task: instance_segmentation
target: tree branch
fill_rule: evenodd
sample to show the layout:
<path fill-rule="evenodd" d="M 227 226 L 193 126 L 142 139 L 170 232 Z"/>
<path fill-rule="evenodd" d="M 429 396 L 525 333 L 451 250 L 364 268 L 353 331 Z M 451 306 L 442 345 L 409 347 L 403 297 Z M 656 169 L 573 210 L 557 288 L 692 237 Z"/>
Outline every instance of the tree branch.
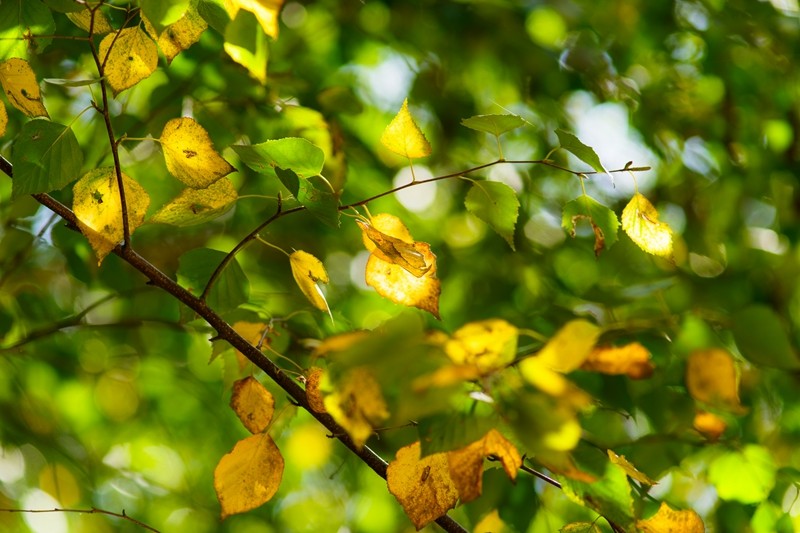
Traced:
<path fill-rule="evenodd" d="M 96 508 L 86 509 L 67 509 L 63 508 L 45 509 L 22 509 L 0 508 L 0 512 L 15 513 L 54 513 L 58 512 L 63 513 L 100 514 L 102 514 L 130 521 L 138 526 L 155 533 L 160 533 L 160 531 L 142 522 L 127 515 L 124 510 L 120 513 L 105 510 Z"/>

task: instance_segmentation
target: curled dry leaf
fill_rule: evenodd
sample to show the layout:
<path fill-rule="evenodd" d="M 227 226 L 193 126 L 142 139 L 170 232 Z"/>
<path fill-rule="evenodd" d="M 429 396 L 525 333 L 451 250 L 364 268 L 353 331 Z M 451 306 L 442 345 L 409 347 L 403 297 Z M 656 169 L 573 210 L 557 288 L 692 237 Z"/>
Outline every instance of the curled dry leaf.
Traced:
<path fill-rule="evenodd" d="M 394 153 L 411 159 L 423 157 L 430 155 L 431 151 L 430 145 L 421 130 L 412 117 L 408 109 L 408 102 L 406 98 L 403 103 L 400 110 L 390 123 L 385 129 L 380 140 L 383 145 Z"/>
<path fill-rule="evenodd" d="M 597 347 L 592 350 L 587 358 L 580 367 L 583 370 L 611 375 L 626 375 L 632 379 L 643 379 L 651 376 L 654 368 L 650 360 L 651 353 L 644 346 L 637 342 L 633 342 L 623 346 L 615 347 Z"/>
<path fill-rule="evenodd" d="M 372 434 L 373 430 L 389 417 L 389 412 L 379 384 L 369 369 L 365 367 L 354 367 L 338 383 L 335 391 L 324 398 L 324 408 L 349 435 L 357 447 L 361 448 Z"/>
<path fill-rule="evenodd" d="M 650 518 L 637 521 L 636 527 L 644 533 L 705 533 L 705 528 L 703 522 L 699 515 L 692 510 L 686 510 L 678 511 L 674 510 L 667 504 L 662 502 L 658 512 Z"/>
<path fill-rule="evenodd" d="M 224 176 L 235 170 L 215 149 L 206 130 L 192 118 L 184 117 L 169 120 L 163 129 L 160 139 L 168 172 L 190 187 L 198 189 L 205 189 Z"/>
<path fill-rule="evenodd" d="M 252 376 L 234 382 L 230 406 L 237 415 L 247 430 L 254 434 L 261 433 L 266 430 L 272 419 L 274 412 L 274 398 L 261 383 Z"/>
<path fill-rule="evenodd" d="M 99 55 L 104 64 L 104 72 L 106 80 L 116 94 L 135 85 L 152 74 L 157 67 L 158 55 L 156 43 L 148 36 L 146 32 L 138 27 L 122 29 L 117 33 L 112 33 L 103 38 L 99 47 Z"/>
<path fill-rule="evenodd" d="M 365 246 L 372 254 L 386 262 L 396 264 L 400 266 L 416 277 L 422 277 L 431 267 L 425 260 L 424 256 L 415 248 L 413 239 L 406 228 L 398 218 L 387 214 L 381 214 L 372 219 L 375 223 L 390 230 L 395 231 L 399 238 L 393 237 L 375 229 L 372 224 L 361 220 L 355 220 L 362 230 L 362 235 Z"/>
<path fill-rule="evenodd" d="M 40 90 L 34 73 L 27 61 L 19 58 L 11 58 L 0 63 L 0 83 L 10 103 L 29 117 L 49 117 L 43 104 Z"/>

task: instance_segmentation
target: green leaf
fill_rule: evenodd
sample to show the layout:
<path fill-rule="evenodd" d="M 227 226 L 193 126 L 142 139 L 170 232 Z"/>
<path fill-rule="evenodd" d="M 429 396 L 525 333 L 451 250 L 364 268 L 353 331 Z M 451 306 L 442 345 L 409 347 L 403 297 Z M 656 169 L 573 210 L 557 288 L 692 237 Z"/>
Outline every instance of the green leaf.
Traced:
<path fill-rule="evenodd" d="M 488 133 L 497 136 L 499 136 L 507 132 L 525 125 L 525 121 L 517 115 L 511 114 L 489 114 L 487 115 L 477 115 L 466 119 L 462 119 L 461 124 L 471 129 Z"/>
<path fill-rule="evenodd" d="M 514 242 L 514 232 L 519 210 L 519 201 L 514 190 L 504 183 L 488 181 L 476 181 L 470 189 L 465 200 L 465 205 L 468 211 L 491 226 L 499 235 L 505 239 L 513 250 L 515 249 Z"/>
<path fill-rule="evenodd" d="M 172 0 L 168 2 L 161 0 L 139 0 L 140 9 L 159 34 L 169 25 L 177 21 L 187 9 L 189 5 L 189 0 Z"/>
<path fill-rule="evenodd" d="M 569 232 L 572 237 L 576 237 L 576 227 L 581 220 L 587 220 L 591 226 L 595 237 L 594 251 L 597 256 L 603 250 L 609 248 L 618 240 L 617 233 L 620 223 L 616 215 L 612 210 L 588 196 L 584 195 L 565 204 L 562 213 L 562 226 Z"/>
<path fill-rule="evenodd" d="M 307 178 L 320 174 L 324 164 L 324 154 L 322 150 L 308 140 L 301 138 L 288 137 L 281 139 L 267 141 L 256 145 L 237 145 L 231 146 L 246 165 L 257 172 L 266 173 L 271 169 L 280 168 L 286 170 L 291 170 L 300 178 Z"/>
<path fill-rule="evenodd" d="M 339 216 L 339 196 L 331 190 L 330 184 L 321 176 L 317 175 L 306 179 L 299 180 L 299 190 L 297 196 L 297 200 L 308 209 L 310 213 L 326 224 L 333 227 L 339 227 L 340 223 Z"/>
<path fill-rule="evenodd" d="M 251 75 L 262 84 L 266 83 L 267 71 L 267 62 L 269 54 L 268 45 L 268 39 L 254 14 L 244 10 L 239 10 L 234 20 L 227 25 L 224 35 L 225 41 L 223 46 L 226 52 L 233 60 L 246 68 Z"/>
<path fill-rule="evenodd" d="M 66 126 L 45 120 L 40 119 L 25 123 L 13 146 L 11 159 L 14 169 L 14 177 L 12 189 L 12 199 L 27 194 L 44 193 L 59 189 L 80 177 L 83 155 L 76 138 L 71 129 Z"/>
<path fill-rule="evenodd" d="M 574 135 L 558 128 L 555 132 L 559 139 L 561 146 L 586 163 L 599 173 L 607 173 L 599 158 L 592 148 L 584 144 Z"/>
<path fill-rule="evenodd" d="M 747 445 L 741 450 L 727 452 L 715 458 L 709 466 L 708 479 L 715 487 L 720 498 L 727 500 L 735 500 L 745 504 L 752 504 L 760 502 L 767 498 L 775 483 L 777 468 L 770 452 L 767 448 L 756 445 Z"/>
<path fill-rule="evenodd" d="M 85 9 L 85 5 L 79 3 L 74 0 L 43 0 L 46 5 L 50 7 L 54 11 L 65 13 L 71 13 L 81 11 Z"/>
<path fill-rule="evenodd" d="M 224 36 L 226 28 L 231 21 L 230 17 L 223 4 L 222 0 L 199 0 L 197 6 L 197 12 L 208 24 L 212 28 Z"/>
<path fill-rule="evenodd" d="M 0 59 L 5 59 L 11 57 L 28 58 L 28 44 L 32 42 L 31 47 L 33 52 L 41 51 L 52 42 L 52 38 L 38 38 L 31 41 L 24 38 L 27 34 L 40 35 L 52 35 L 56 32 L 51 10 L 40 1 L 24 0 L 3 0 L 0 4 Z"/>
<path fill-rule="evenodd" d="M 419 438 L 421 446 L 421 457 L 436 453 L 449 451 L 462 448 L 476 441 L 482 437 L 490 430 L 497 426 L 497 420 L 475 415 L 474 413 L 456 413 L 454 414 L 437 414 L 420 419 L 418 423 Z"/>
<path fill-rule="evenodd" d="M 742 353 L 748 360 L 761 365 L 791 370 L 800 368 L 800 361 L 792 347 L 786 331 L 778 315 L 769 307 L 762 305 L 752 305 L 736 313 L 733 317 L 732 331 L 737 345 Z"/>
<path fill-rule="evenodd" d="M 221 251 L 204 248 L 200 248 L 189 251 L 181 256 L 177 273 L 179 283 L 188 290 L 197 296 L 201 295 L 213 272 L 227 254 Z M 227 266 L 216 280 L 207 298 L 207 304 L 217 312 L 223 312 L 231 310 L 248 301 L 249 295 L 249 284 L 248 279 L 236 260 L 234 259 Z"/>

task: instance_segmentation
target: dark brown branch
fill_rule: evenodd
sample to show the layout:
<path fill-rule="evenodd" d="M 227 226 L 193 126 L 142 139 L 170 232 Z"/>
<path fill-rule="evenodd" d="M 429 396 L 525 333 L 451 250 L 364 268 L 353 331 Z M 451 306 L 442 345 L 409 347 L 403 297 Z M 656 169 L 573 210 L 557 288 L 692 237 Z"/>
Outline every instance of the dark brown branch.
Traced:
<path fill-rule="evenodd" d="M 22 509 L 0 508 L 0 512 L 15 513 L 70 513 L 93 514 L 101 514 L 123 519 L 133 523 L 142 528 L 155 533 L 160 533 L 160 531 L 142 522 L 127 515 L 124 510 L 120 513 L 105 510 L 96 508 L 86 509 L 67 509 L 63 508 L 45 509 Z"/>

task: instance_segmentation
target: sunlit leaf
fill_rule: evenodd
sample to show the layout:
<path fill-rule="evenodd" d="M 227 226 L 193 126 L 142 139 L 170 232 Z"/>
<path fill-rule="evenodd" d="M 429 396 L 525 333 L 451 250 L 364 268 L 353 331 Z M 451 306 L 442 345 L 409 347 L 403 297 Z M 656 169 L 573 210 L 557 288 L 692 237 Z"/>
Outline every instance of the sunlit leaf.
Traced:
<path fill-rule="evenodd" d="M 267 429 L 272 419 L 274 412 L 274 398 L 261 383 L 252 376 L 234 382 L 230 405 L 247 430 L 254 434 L 261 433 Z"/>
<path fill-rule="evenodd" d="M 329 282 L 328 275 L 321 261 L 314 256 L 304 251 L 294 251 L 290 256 L 290 263 L 293 276 L 298 286 L 309 301 L 317 308 L 330 314 L 330 310 L 325 297 L 319 286 L 320 282 L 326 284 Z"/>
<path fill-rule="evenodd" d="M 734 314 L 731 328 L 737 345 L 744 357 L 756 364 L 790 370 L 800 369 L 800 360 L 792 346 L 785 326 L 776 312 L 771 308 L 764 305 L 751 305 Z"/>
<path fill-rule="evenodd" d="M 52 36 L 57 31 L 51 10 L 40 1 L 22 0 L 3 0 L 0 4 L 0 60 L 11 57 L 26 58 L 29 54 L 29 45 L 32 52 L 36 53 L 40 52 L 52 42 Z M 30 39 L 31 35 L 41 36 L 34 39 Z"/>
<path fill-rule="evenodd" d="M 12 58 L 0 63 L 0 83 L 10 103 L 16 108 L 31 117 L 49 116 L 42 102 L 42 96 L 35 75 L 26 59 Z"/>
<path fill-rule="evenodd" d="M 255 508 L 270 500 L 278 490 L 284 470 L 284 461 L 277 446 L 268 434 L 257 434 L 246 438 L 238 442 L 231 452 L 222 457 L 214 472 L 214 487 L 221 506 L 221 518 L 245 512 Z"/>
<path fill-rule="evenodd" d="M 468 211 L 488 224 L 502 237 L 507 241 L 509 245 L 514 251 L 514 233 L 519 211 L 519 201 L 513 189 L 504 183 L 488 181 L 475 181 L 470 189 L 465 199 L 465 205 Z"/>
<path fill-rule="evenodd" d="M 673 250 L 672 241 L 672 231 L 667 224 L 659 221 L 659 214 L 650 202 L 641 193 L 636 193 L 624 209 L 621 217 L 622 227 L 634 243 L 647 253 L 671 259 Z"/>
<path fill-rule="evenodd" d="M 443 453 L 433 454 L 420 459 L 420 443 L 416 442 L 398 450 L 395 459 L 389 465 L 387 471 L 387 484 L 390 493 L 394 495 L 412 522 L 418 530 L 441 516 L 456 506 L 459 496 L 458 491 L 451 478 L 447 455 Z"/>
<path fill-rule="evenodd" d="M 67 17 L 77 26 L 88 33 L 91 29 L 93 35 L 100 35 L 112 32 L 113 29 L 105 15 L 101 10 L 94 10 L 94 20 L 92 23 L 92 11 L 87 7 L 83 7 L 80 11 L 67 13 Z"/>
<path fill-rule="evenodd" d="M 384 261 L 373 254 L 369 257 L 366 268 L 366 283 L 373 288 L 382 296 L 396 303 L 421 309 L 430 312 L 434 317 L 439 318 L 439 297 L 441 290 L 440 282 L 436 276 L 435 256 L 430 250 L 430 246 L 426 243 L 416 241 L 415 248 L 425 259 L 430 268 L 423 277 L 416 277 L 401 266 Z"/>
<path fill-rule="evenodd" d="M 511 530 L 510 529 L 501 518 L 497 509 L 494 509 L 487 514 L 474 526 L 473 533 L 504 533 Z"/>
<path fill-rule="evenodd" d="M 377 427 L 389 417 L 389 412 L 380 387 L 370 370 L 365 367 L 357 367 L 350 370 L 336 385 L 335 391 L 324 398 L 325 409 L 341 427 L 345 429 L 357 447 L 362 447 Z"/>
<path fill-rule="evenodd" d="M 461 124 L 468 128 L 478 131 L 485 132 L 497 136 L 525 125 L 525 122 L 520 116 L 512 114 L 488 114 L 486 115 L 477 115 L 466 119 L 462 119 Z"/>
<path fill-rule="evenodd" d="M 383 145 L 394 153 L 411 159 L 423 157 L 430 155 L 431 151 L 430 145 L 421 130 L 412 117 L 408 109 L 407 99 L 405 99 L 399 112 L 385 129 L 380 140 Z"/>
<path fill-rule="evenodd" d="M 712 406 L 724 408 L 742 415 L 746 410 L 740 404 L 738 388 L 739 384 L 736 366 L 732 356 L 726 350 L 715 348 L 693 351 L 687 360 L 686 377 L 686 383 L 688 391 L 695 400 Z"/>
<path fill-rule="evenodd" d="M 518 329 L 503 319 L 489 319 L 482 321 L 469 323 L 459 328 L 445 344 L 445 352 L 452 361 L 459 365 L 471 365 L 477 367 L 482 374 L 487 374 L 503 368 L 513 361 L 516 355 L 518 334 Z"/>
<path fill-rule="evenodd" d="M 706 529 L 700 516 L 694 510 L 683 510 L 679 511 L 673 510 L 667 503 L 662 502 L 657 513 L 648 519 L 637 521 L 636 526 L 642 533 L 704 533 Z"/>
<path fill-rule="evenodd" d="M 112 33 L 103 38 L 99 47 L 99 55 L 104 64 L 104 71 L 107 82 L 116 94 L 135 85 L 152 74 L 157 67 L 158 55 L 156 43 L 139 27 L 121 29 L 118 33 Z"/>
<path fill-rule="evenodd" d="M 186 188 L 176 197 L 156 212 L 148 221 L 152 223 L 160 223 L 178 226 L 190 226 L 210 221 L 222 215 L 232 208 L 239 195 L 228 178 L 223 177 L 206 188 L 200 189 Z"/>
<path fill-rule="evenodd" d="M 310 409 L 317 413 L 325 413 L 324 397 L 320 388 L 323 375 L 323 369 L 319 367 L 310 367 L 306 376 L 306 394 Z"/>
<path fill-rule="evenodd" d="M 711 441 L 717 441 L 727 428 L 727 423 L 720 417 L 713 413 L 702 411 L 696 413 L 693 422 L 693 427 L 699 432 Z"/>
<path fill-rule="evenodd" d="M 733 450 L 725 452 L 712 460 L 708 468 L 708 480 L 714 485 L 720 498 L 724 500 L 733 500 L 746 504 L 754 504 L 766 499 L 775 484 L 777 467 L 770 451 L 762 446 L 751 444 L 745 446 L 740 450 Z"/>
<path fill-rule="evenodd" d="M 251 12 L 254 14 L 265 34 L 277 40 L 278 35 L 278 16 L 284 0 L 224 0 L 224 3 L 231 19 L 234 19 L 240 9 Z"/>
<path fill-rule="evenodd" d="M 62 188 L 79 177 L 83 161 L 83 155 L 74 133 L 69 127 L 42 119 L 37 119 L 24 124 L 12 148 L 11 160 L 14 170 L 14 178 L 12 188 L 12 199 L 26 194 L 45 193 Z"/>
<path fill-rule="evenodd" d="M 168 64 L 181 52 L 187 49 L 192 45 L 199 41 L 202 34 L 208 26 L 206 22 L 198 13 L 193 3 L 178 20 L 168 25 L 159 36 L 157 42 L 158 46 L 166 58 Z"/>
<path fill-rule="evenodd" d="M 522 362 L 520 366 L 521 371 L 525 374 L 524 367 L 529 360 L 536 359 L 549 369 L 562 373 L 568 373 L 580 367 L 590 354 L 601 332 L 600 328 L 583 319 L 576 319 L 568 322 L 551 337 L 545 346 L 533 358 L 529 358 Z"/>
<path fill-rule="evenodd" d="M 463 504 L 479 497 L 482 492 L 482 479 L 484 458 L 491 456 L 499 460 L 506 473 L 512 481 L 516 479 L 517 471 L 522 463 L 522 458 L 514 445 L 495 429 L 492 429 L 479 440 L 459 450 L 448 452 L 447 457 L 452 481 L 458 491 L 460 500 Z"/>
<path fill-rule="evenodd" d="M 403 268 L 416 277 L 422 277 L 430 270 L 431 265 L 427 264 L 424 256 L 416 249 L 414 241 L 404 224 L 395 216 L 388 214 L 380 214 L 375 216 L 368 222 L 358 219 L 356 221 L 362 231 L 362 238 L 366 248 L 374 255 L 384 261 L 395 264 Z M 395 236 L 384 233 L 376 228 L 382 228 L 383 231 L 390 232 Z"/>
<path fill-rule="evenodd" d="M 618 455 L 613 451 L 609 449 L 607 452 L 609 459 L 612 463 L 621 467 L 630 478 L 646 485 L 655 485 L 657 482 L 648 477 L 647 475 L 641 472 L 622 455 Z"/>
<path fill-rule="evenodd" d="M 622 346 L 613 346 L 595 347 L 581 366 L 582 370 L 612 375 L 626 375 L 632 379 L 642 379 L 650 377 L 654 368 L 650 360 L 651 354 L 644 346 L 637 342 L 633 342 Z"/>
<path fill-rule="evenodd" d="M 169 2 L 164 2 L 160 0 L 139 0 L 139 5 L 141 12 L 142 19 L 148 21 L 148 25 L 155 31 L 151 34 L 155 40 L 166 27 L 178 21 L 187 10 L 190 4 L 190 0 L 172 0 Z"/>
<path fill-rule="evenodd" d="M 269 55 L 268 39 L 255 15 L 248 11 L 239 11 L 226 26 L 224 32 L 224 50 L 235 62 L 246 68 L 250 75 L 262 84 L 266 83 L 267 77 L 267 63 Z"/>
<path fill-rule="evenodd" d="M 168 121 L 163 130 L 160 139 L 168 171 L 178 179 L 193 188 L 205 188 L 235 170 L 215 149 L 206 130 L 192 118 L 183 117 Z"/>
<path fill-rule="evenodd" d="M 264 344 L 268 344 L 269 340 L 268 335 L 271 325 L 266 323 L 260 322 L 237 321 L 232 325 L 234 330 L 249 343 L 257 348 L 262 349 Z M 238 364 L 239 371 L 244 371 L 251 362 L 247 358 L 240 350 L 235 351 Z M 215 356 L 212 352 L 212 361 Z"/>
<path fill-rule="evenodd" d="M 575 237 L 578 224 L 583 220 L 587 220 L 592 229 L 595 240 L 594 251 L 597 256 L 604 250 L 610 248 L 618 239 L 617 234 L 620 223 L 615 213 L 610 209 L 588 196 L 584 195 L 565 204 L 562 213 L 562 227 L 568 231 L 572 237 Z"/>
<path fill-rule="evenodd" d="M 83 176 L 73 187 L 73 210 L 78 220 L 78 225 L 82 233 L 86 236 L 98 259 L 98 265 L 124 238 L 122 210 L 116 172 L 112 166 L 91 171 Z M 142 186 L 123 173 L 122 178 L 126 202 L 129 228 L 131 233 L 143 223 L 145 214 L 150 202 L 149 196 Z"/>
<path fill-rule="evenodd" d="M 606 171 L 597 155 L 593 149 L 583 143 L 573 134 L 557 128 L 555 132 L 562 147 L 570 152 L 584 162 L 591 166 L 593 170 L 599 173 L 606 173 Z"/>

